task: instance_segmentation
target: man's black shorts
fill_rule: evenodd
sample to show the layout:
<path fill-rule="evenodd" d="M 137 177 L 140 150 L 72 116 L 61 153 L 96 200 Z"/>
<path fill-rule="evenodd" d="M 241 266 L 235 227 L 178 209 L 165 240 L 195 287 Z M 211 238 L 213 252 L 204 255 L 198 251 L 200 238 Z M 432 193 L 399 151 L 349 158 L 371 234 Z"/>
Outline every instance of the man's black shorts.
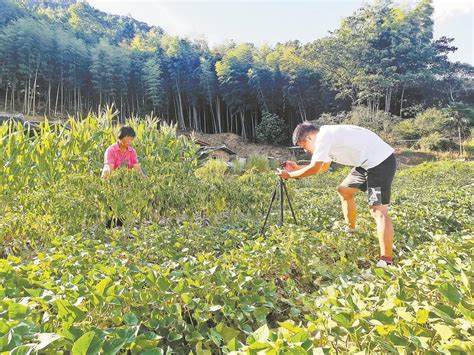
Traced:
<path fill-rule="evenodd" d="M 367 191 L 369 205 L 384 205 L 390 203 L 392 181 L 394 177 L 396 169 L 396 159 L 394 154 L 391 154 L 388 158 L 378 165 L 367 170 L 360 167 L 353 168 L 349 174 L 340 185 L 342 186 L 356 188 L 362 191 Z"/>

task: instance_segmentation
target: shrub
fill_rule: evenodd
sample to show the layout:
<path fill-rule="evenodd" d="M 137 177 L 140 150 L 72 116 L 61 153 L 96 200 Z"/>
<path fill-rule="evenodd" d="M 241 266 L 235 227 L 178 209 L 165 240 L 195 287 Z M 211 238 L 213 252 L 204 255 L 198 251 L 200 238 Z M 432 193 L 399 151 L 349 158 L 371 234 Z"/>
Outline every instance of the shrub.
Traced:
<path fill-rule="evenodd" d="M 462 137 L 470 136 L 468 120 L 463 114 L 469 114 L 469 109 L 462 112 L 454 108 L 443 109 L 435 108 L 429 108 L 420 113 L 413 119 L 407 119 L 400 122 L 394 127 L 392 133 L 395 138 L 400 140 L 409 139 L 420 139 L 416 145 L 422 149 L 435 150 L 440 150 L 459 149 L 458 142 L 459 126 L 461 130 Z"/>
<path fill-rule="evenodd" d="M 359 126 L 364 127 L 378 133 L 383 132 L 389 132 L 394 124 L 397 120 L 397 117 L 383 111 L 374 111 L 366 107 L 358 106 L 353 108 L 351 112 L 349 113 L 345 123 Z"/>
<path fill-rule="evenodd" d="M 346 112 L 340 112 L 335 115 L 333 115 L 329 113 L 323 113 L 319 118 L 317 121 L 317 124 L 322 125 L 344 124 L 347 119 L 347 115 Z"/>
<path fill-rule="evenodd" d="M 417 145 L 422 149 L 425 150 L 440 150 L 443 140 L 442 136 L 439 132 L 435 132 L 423 137 L 419 140 Z"/>
<path fill-rule="evenodd" d="M 270 165 L 268 159 L 264 156 L 256 154 L 254 154 L 249 156 L 246 162 L 245 169 L 247 170 L 254 169 L 257 171 L 261 172 L 270 170 Z"/>
<path fill-rule="evenodd" d="M 430 108 L 417 115 L 414 121 L 415 126 L 422 136 L 429 135 L 435 132 L 444 132 L 446 133 L 453 129 L 455 125 L 453 118 L 449 115 L 447 111 L 436 108 Z"/>
<path fill-rule="evenodd" d="M 408 140 L 412 139 L 416 139 L 420 138 L 420 133 L 417 127 L 416 127 L 414 119 L 405 119 L 395 125 L 392 131 L 392 134 L 398 139 Z"/>
<path fill-rule="evenodd" d="M 466 158 L 470 159 L 474 158 L 474 139 L 472 138 L 470 139 L 465 141 L 463 145 L 464 153 L 466 157 Z"/>
<path fill-rule="evenodd" d="M 286 125 L 284 120 L 277 115 L 268 112 L 264 112 L 259 123 L 256 128 L 256 135 L 257 141 L 265 143 L 273 144 L 278 145 L 286 144 L 289 138 L 288 129 Z"/>
<path fill-rule="evenodd" d="M 403 109 L 401 115 L 402 118 L 412 118 L 414 117 L 423 111 L 423 106 L 419 104 L 411 106 L 410 106 Z"/>
<path fill-rule="evenodd" d="M 236 158 L 238 159 L 234 159 L 231 163 L 231 166 L 232 172 L 239 175 L 243 173 L 245 170 L 246 163 L 244 159 Z"/>
<path fill-rule="evenodd" d="M 316 123 L 321 124 L 352 124 L 367 128 L 377 133 L 386 132 L 390 131 L 399 118 L 383 111 L 375 111 L 363 106 L 355 106 L 351 111 L 338 113 L 334 115 L 323 113 Z"/>
<path fill-rule="evenodd" d="M 200 179 L 207 182 L 218 182 L 224 179 L 224 175 L 228 168 L 227 164 L 223 161 L 219 159 L 211 159 L 206 161 L 206 163 L 195 171 L 195 176 Z"/>

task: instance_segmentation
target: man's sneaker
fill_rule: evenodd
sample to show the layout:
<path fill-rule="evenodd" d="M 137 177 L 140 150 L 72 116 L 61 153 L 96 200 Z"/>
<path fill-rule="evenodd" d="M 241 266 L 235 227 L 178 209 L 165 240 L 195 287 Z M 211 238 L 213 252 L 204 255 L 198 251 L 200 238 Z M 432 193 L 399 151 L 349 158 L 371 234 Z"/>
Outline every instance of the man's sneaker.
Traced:
<path fill-rule="evenodd" d="M 386 261 L 386 260 L 381 259 L 377 262 L 376 267 L 382 268 L 386 268 L 389 267 L 393 265 L 393 262 Z"/>
<path fill-rule="evenodd" d="M 357 230 L 348 226 L 345 226 L 344 228 L 344 232 L 349 235 L 353 235 L 355 232 Z"/>
<path fill-rule="evenodd" d="M 383 260 L 379 260 L 376 265 L 376 267 L 381 268 L 386 268 L 390 265 L 385 261 Z"/>

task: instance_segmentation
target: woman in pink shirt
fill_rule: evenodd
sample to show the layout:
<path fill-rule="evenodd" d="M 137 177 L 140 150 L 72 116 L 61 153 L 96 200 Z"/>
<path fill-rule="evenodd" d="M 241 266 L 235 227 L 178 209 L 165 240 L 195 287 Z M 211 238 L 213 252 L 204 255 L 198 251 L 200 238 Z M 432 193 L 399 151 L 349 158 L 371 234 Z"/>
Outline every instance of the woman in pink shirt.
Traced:
<path fill-rule="evenodd" d="M 122 126 L 119 131 L 117 143 L 113 144 L 107 148 L 104 157 L 104 166 L 102 172 L 102 177 L 105 178 L 109 177 L 112 171 L 121 167 L 125 167 L 129 169 L 136 169 L 142 176 L 144 174 L 138 162 L 137 154 L 135 150 L 131 145 L 136 135 L 136 134 L 132 127 L 126 126 Z"/>

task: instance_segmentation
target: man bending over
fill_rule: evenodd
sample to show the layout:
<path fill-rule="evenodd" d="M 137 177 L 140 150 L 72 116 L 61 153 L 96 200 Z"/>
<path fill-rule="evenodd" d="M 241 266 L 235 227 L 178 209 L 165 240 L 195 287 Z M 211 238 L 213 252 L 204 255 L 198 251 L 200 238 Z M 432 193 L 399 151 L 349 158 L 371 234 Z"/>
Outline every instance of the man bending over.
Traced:
<path fill-rule="evenodd" d="M 285 170 L 279 170 L 278 175 L 284 179 L 295 178 L 300 178 L 327 171 L 332 161 L 354 167 L 337 189 L 342 204 L 342 208 L 348 231 L 352 232 L 356 225 L 356 207 L 354 199 L 355 192 L 366 191 L 368 195 L 368 201 L 370 212 L 376 223 L 380 250 L 380 259 L 376 266 L 385 267 L 393 263 L 393 242 L 394 232 L 391 218 L 388 214 L 391 194 L 391 187 L 396 169 L 396 159 L 394 155 L 394 149 L 381 139 L 378 135 L 367 129 L 352 125 L 324 125 L 319 128 L 308 122 L 304 122 L 296 127 L 293 133 L 293 144 L 302 148 L 307 152 L 312 153 L 311 164 L 304 166 L 299 166 L 294 162 L 290 161 L 286 163 Z"/>

